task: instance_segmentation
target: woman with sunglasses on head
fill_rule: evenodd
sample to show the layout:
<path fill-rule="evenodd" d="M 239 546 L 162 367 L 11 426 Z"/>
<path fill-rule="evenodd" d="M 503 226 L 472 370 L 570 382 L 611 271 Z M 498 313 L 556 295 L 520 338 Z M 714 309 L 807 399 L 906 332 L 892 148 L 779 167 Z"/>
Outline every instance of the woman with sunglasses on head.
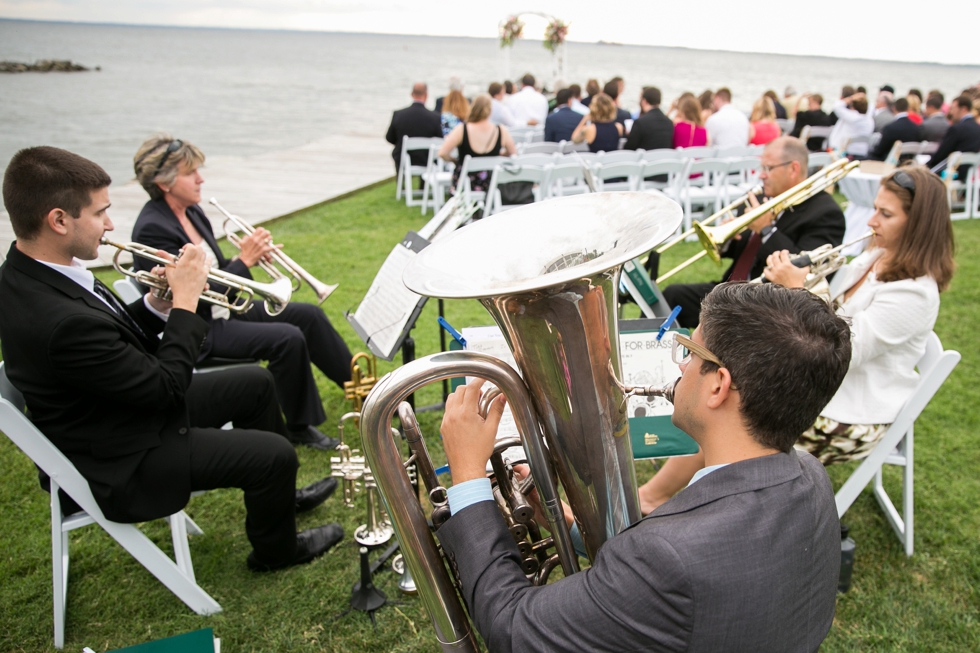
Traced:
<path fill-rule="evenodd" d="M 921 165 L 899 169 L 882 180 L 868 226 L 876 232 L 866 251 L 837 272 L 832 295 L 838 314 L 851 319 L 852 355 L 849 370 L 838 392 L 821 413 L 813 426 L 801 435 L 796 447 L 809 451 L 825 465 L 867 457 L 914 390 L 918 377 L 915 368 L 938 316 L 940 293 L 948 288 L 954 269 L 954 242 L 946 189 L 940 178 Z M 698 454 L 687 459 L 673 459 L 640 490 L 642 512 L 647 513 L 681 489 L 704 463 Z M 792 288 L 802 288 L 809 269 L 792 266 L 790 253 L 784 250 L 769 255 L 765 275 L 770 281 Z"/>

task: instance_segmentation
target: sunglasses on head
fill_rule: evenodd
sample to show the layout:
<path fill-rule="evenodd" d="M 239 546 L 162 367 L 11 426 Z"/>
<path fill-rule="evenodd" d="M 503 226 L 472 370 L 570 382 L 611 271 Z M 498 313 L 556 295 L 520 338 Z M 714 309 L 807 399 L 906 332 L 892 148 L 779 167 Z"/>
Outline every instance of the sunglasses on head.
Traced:
<path fill-rule="evenodd" d="M 891 178 L 893 182 L 902 188 L 910 192 L 913 197 L 914 197 L 916 190 L 915 183 L 913 177 L 905 171 L 899 170 L 894 173 Z"/>
<path fill-rule="evenodd" d="M 170 141 L 163 156 L 156 167 L 152 176 L 151 179 L 156 177 L 170 156 L 172 154 L 178 151 L 183 146 L 183 142 L 178 139 Z M 153 151 L 152 149 L 137 161 L 136 166 L 138 167 L 146 157 L 147 158 Z"/>

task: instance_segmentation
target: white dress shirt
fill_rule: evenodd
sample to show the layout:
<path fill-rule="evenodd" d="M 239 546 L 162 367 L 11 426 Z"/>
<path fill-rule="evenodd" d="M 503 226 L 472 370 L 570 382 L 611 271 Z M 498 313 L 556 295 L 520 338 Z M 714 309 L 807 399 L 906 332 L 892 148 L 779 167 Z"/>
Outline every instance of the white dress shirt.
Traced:
<path fill-rule="evenodd" d="M 749 121 L 747 116 L 741 111 L 729 104 L 725 104 L 708 118 L 705 125 L 710 139 L 710 145 L 718 147 L 744 146 L 748 144 L 749 138 Z"/>
<path fill-rule="evenodd" d="M 543 126 L 548 114 L 548 100 L 531 86 L 524 86 L 520 92 L 510 95 L 506 100 L 506 105 L 511 111 L 518 126 L 526 126 L 530 120 L 536 120 L 538 125 Z"/>
<path fill-rule="evenodd" d="M 589 107 L 588 107 L 581 103 L 578 99 L 572 98 L 569 105 L 572 110 L 581 115 L 589 115 L 590 111 Z"/>
<path fill-rule="evenodd" d="M 879 281 L 873 269 L 861 286 L 837 311 L 839 315 L 851 318 L 852 356 L 849 369 L 840 388 L 820 415 L 845 424 L 888 424 L 894 421 L 903 405 L 911 395 L 920 377 L 914 367 L 925 351 L 927 339 L 937 319 L 940 302 L 938 284 L 929 276 L 889 282 Z M 882 250 L 874 249 L 863 253 L 837 273 L 842 279 L 834 284 L 834 299 L 841 297 L 878 259 Z"/>
<path fill-rule="evenodd" d="M 829 138 L 829 144 L 832 149 L 841 150 L 852 137 L 859 136 L 869 136 L 874 133 L 875 122 L 872 113 L 863 114 L 852 108 L 848 108 L 846 102 L 842 99 L 838 99 L 833 106 L 833 112 L 838 116 L 838 120 L 832 129 Z M 868 156 L 868 143 L 857 143 L 847 148 L 851 154 L 859 156 Z"/>
<path fill-rule="evenodd" d="M 494 98 L 491 98 L 491 107 L 490 122 L 497 125 L 502 125 L 508 128 L 512 128 L 518 126 L 511 110 L 502 102 Z"/>
<path fill-rule="evenodd" d="M 83 263 L 76 258 L 73 258 L 71 265 L 67 266 L 37 259 L 38 262 L 62 274 L 89 292 L 107 306 L 114 312 L 117 310 L 107 301 L 95 291 L 95 278 L 93 273 L 85 267 Z M 169 314 L 169 309 L 165 312 L 158 311 L 147 301 L 147 297 L 144 295 L 143 300 L 146 307 L 149 311 L 164 321 L 168 320 Z"/>

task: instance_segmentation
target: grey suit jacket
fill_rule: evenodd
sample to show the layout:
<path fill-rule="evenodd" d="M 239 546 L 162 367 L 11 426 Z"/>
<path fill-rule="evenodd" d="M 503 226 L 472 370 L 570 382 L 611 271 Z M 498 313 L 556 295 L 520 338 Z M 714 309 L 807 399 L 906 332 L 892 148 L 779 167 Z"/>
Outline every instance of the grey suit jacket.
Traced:
<path fill-rule="evenodd" d="M 710 473 L 603 546 L 591 568 L 543 587 L 533 588 L 520 570 L 518 551 L 493 501 L 471 505 L 450 518 L 437 533 L 449 558 L 459 571 L 465 599 L 478 629 L 491 651 L 683 651 L 712 652 L 816 651 L 829 630 L 834 614 L 840 559 L 840 531 L 831 484 L 822 466 L 809 454 L 778 454 L 736 463 Z"/>

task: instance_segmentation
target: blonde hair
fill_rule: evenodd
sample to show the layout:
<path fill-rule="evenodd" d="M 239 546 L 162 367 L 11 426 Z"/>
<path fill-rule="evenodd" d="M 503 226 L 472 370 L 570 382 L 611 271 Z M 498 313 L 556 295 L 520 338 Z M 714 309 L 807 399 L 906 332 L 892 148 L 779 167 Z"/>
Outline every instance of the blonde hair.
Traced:
<path fill-rule="evenodd" d="M 590 105 L 590 119 L 594 122 L 608 122 L 614 120 L 616 116 L 616 105 L 608 94 L 600 93 L 594 95 Z"/>
<path fill-rule="evenodd" d="M 469 123 L 479 122 L 485 120 L 490 116 L 492 107 L 490 94 L 484 93 L 475 97 L 469 111 L 466 121 Z"/>
<path fill-rule="evenodd" d="M 173 184 L 182 166 L 188 171 L 194 170 L 203 165 L 206 156 L 193 144 L 175 139 L 169 133 L 159 132 L 147 139 L 139 148 L 134 157 L 134 170 L 136 178 L 153 201 L 164 198 L 164 193 L 160 186 L 169 186 Z M 177 149 L 170 149 L 173 144 Z"/>
<path fill-rule="evenodd" d="M 469 104 L 462 92 L 454 89 L 450 91 L 448 95 L 444 99 L 442 107 L 443 113 L 451 113 L 461 120 L 466 120 L 470 110 Z"/>
<path fill-rule="evenodd" d="M 682 119 L 697 126 L 703 126 L 702 109 L 700 102 L 691 93 L 686 96 L 682 96 L 678 106 L 678 111 Z"/>
<path fill-rule="evenodd" d="M 773 101 L 768 97 L 764 95 L 754 103 L 750 119 L 750 122 L 770 121 L 774 121 L 776 117 L 775 107 Z"/>
<path fill-rule="evenodd" d="M 908 113 L 921 114 L 921 109 L 922 101 L 918 96 L 913 94 L 909 94 L 906 98 L 909 104 Z"/>

